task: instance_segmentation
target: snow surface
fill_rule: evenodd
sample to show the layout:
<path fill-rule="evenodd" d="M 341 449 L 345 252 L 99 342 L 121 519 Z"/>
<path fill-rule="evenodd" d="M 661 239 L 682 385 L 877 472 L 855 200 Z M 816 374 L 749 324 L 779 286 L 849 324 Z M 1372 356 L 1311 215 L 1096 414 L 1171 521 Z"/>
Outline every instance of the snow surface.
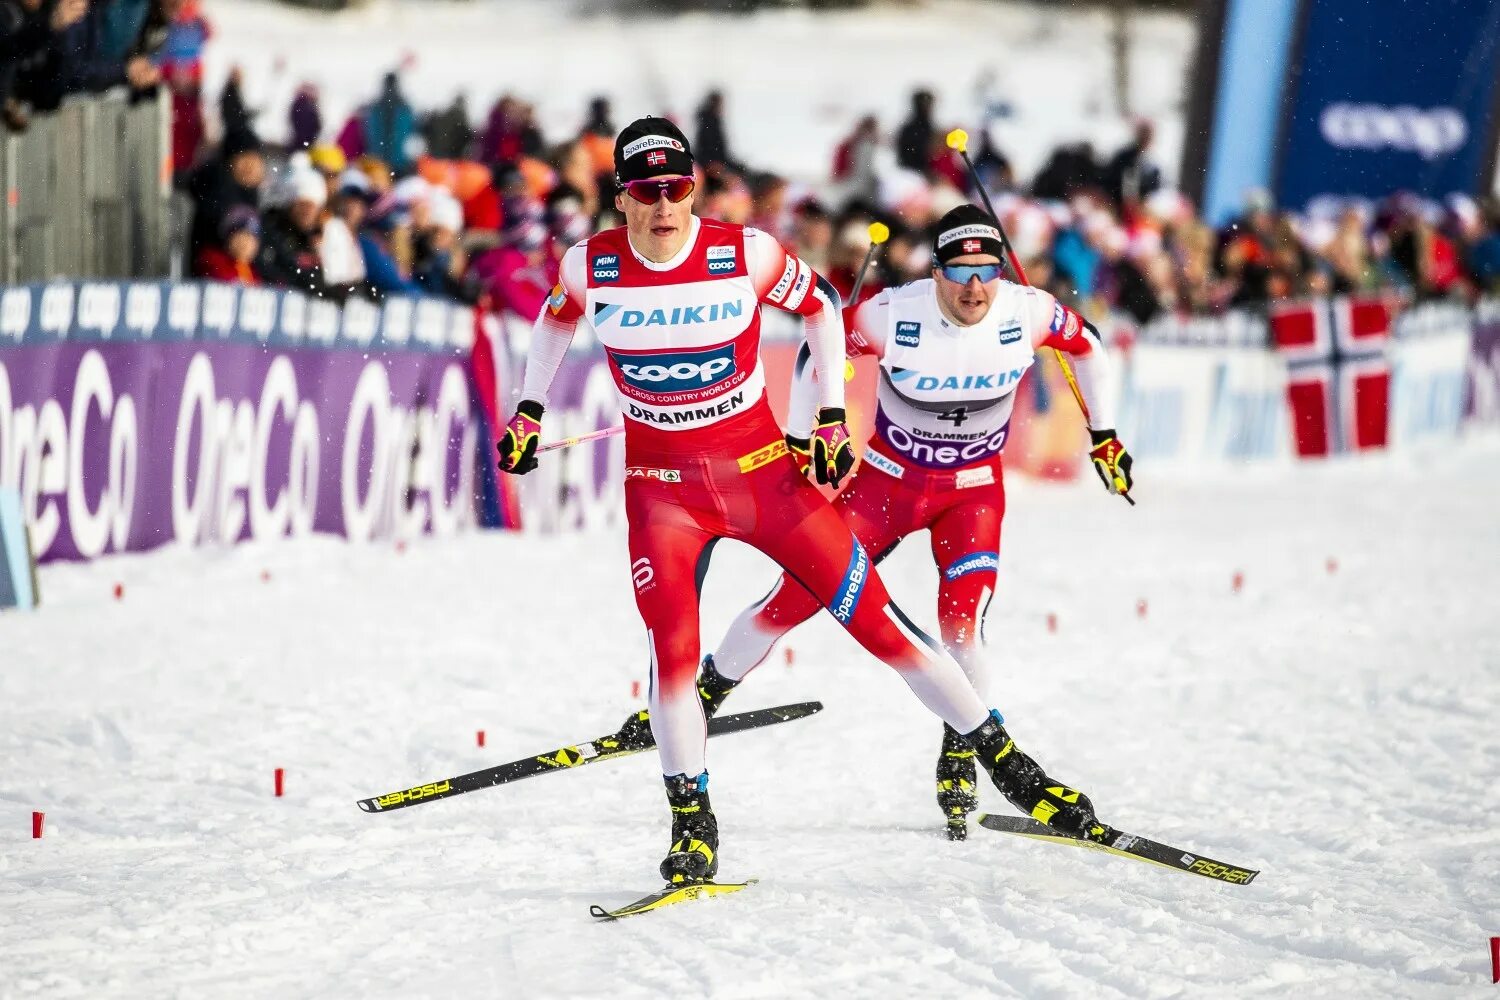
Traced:
<path fill-rule="evenodd" d="M 731 151 L 759 169 L 775 169 L 809 185 L 826 181 L 835 146 L 864 113 L 876 113 L 889 137 L 907 115 L 912 88 L 927 85 L 937 96 L 937 123 L 975 130 L 1004 103 L 1010 108 L 993 132 L 1024 178 L 1032 175 L 1059 142 L 1090 139 L 1104 157 L 1128 139 L 1128 124 L 1115 107 L 1110 18 L 1097 12 L 1057 11 L 1047 4 L 946 0 L 844 12 L 766 11 L 752 16 L 690 15 L 667 19 L 587 14 L 587 5 L 554 0 L 487 0 L 459 3 L 436 0 L 374 0 L 355 11 L 333 14 L 291 9 L 268 0 L 205 0 L 204 9 L 216 29 L 205 59 L 207 91 L 215 100 L 231 65 L 243 65 L 249 104 L 266 110 L 257 124 L 267 139 L 285 140 L 290 97 L 303 80 L 320 85 L 326 137 L 331 140 L 352 110 L 375 97 L 382 73 L 403 66 L 403 90 L 421 111 L 448 105 L 459 92 L 468 93 L 470 114 L 480 127 L 495 99 L 507 91 L 534 103 L 545 136 L 555 143 L 578 132 L 590 97 L 611 95 L 617 127 L 644 114 L 672 113 L 692 131 L 693 113 L 708 88 L 724 89 Z M 1183 105 L 1196 34 L 1187 16 L 1143 13 L 1130 21 L 1129 110 L 1158 121 L 1154 158 L 1175 178 L 1183 139 Z"/>
<path fill-rule="evenodd" d="M 1225 886 L 1127 861 L 975 831 L 966 844 L 945 842 L 930 787 L 940 731 L 891 672 L 863 655 L 824 615 L 793 635 L 794 666 L 773 660 L 728 702 L 736 709 L 820 697 L 828 709 L 813 719 L 710 743 L 725 879 L 760 877 L 752 891 L 605 926 L 586 915 L 589 903 L 620 904 L 654 888 L 668 820 L 652 756 L 619 761 L 379 816 L 360 813 L 354 799 L 588 738 L 620 722 L 645 664 L 620 531 L 559 538 L 493 534 L 365 548 L 322 538 L 229 550 L 173 551 L 42 570 L 43 610 L 0 620 L 0 996 L 942 996 L 1091 997 L 1264 996 L 1490 996 L 1487 936 L 1500 933 L 1499 632 L 1495 612 L 1500 455 L 1470 450 L 1437 459 L 1391 459 L 1181 481 L 1142 475 L 1134 510 L 1087 483 L 1064 487 L 1013 482 L 1000 591 L 988 627 L 1012 731 L 1058 775 L 1088 790 L 1113 824 L 1264 872 L 1250 888 Z M 725 543 L 708 578 L 704 634 L 711 640 L 771 579 L 761 556 Z M 924 539 L 913 539 L 888 562 L 887 578 L 918 621 L 932 623 L 935 576 Z M 46 838 L 29 840 L 29 810 L 47 811 Z M 271 797 L 274 767 L 287 768 L 287 798 Z"/>

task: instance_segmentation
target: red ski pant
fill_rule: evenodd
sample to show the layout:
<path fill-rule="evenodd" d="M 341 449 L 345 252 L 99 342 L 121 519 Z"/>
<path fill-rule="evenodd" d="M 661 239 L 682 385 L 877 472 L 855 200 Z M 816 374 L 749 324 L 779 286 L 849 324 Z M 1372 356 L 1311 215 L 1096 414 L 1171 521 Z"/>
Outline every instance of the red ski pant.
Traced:
<path fill-rule="evenodd" d="M 930 528 L 932 553 L 940 575 L 938 595 L 938 623 L 943 645 L 958 661 L 981 697 L 990 698 L 989 679 L 982 650 L 984 616 L 996 588 L 1000 535 L 1006 500 L 999 461 L 954 472 L 930 472 L 915 466 L 891 464 L 903 474 L 898 478 L 866 462 L 852 485 L 835 499 L 834 507 L 878 564 L 906 535 Z M 728 679 L 740 679 L 765 659 L 778 639 L 818 611 L 819 601 L 790 576 L 784 575 L 767 596 L 740 615 L 715 653 L 715 668 Z"/>
<path fill-rule="evenodd" d="M 626 505 L 632 578 L 638 607 L 646 627 L 651 659 L 651 720 L 664 774 L 697 774 L 704 770 L 705 721 L 695 685 L 700 649 L 698 597 L 713 543 L 722 537 L 740 540 L 770 556 L 821 607 L 826 607 L 865 649 L 897 670 L 928 708 L 962 733 L 977 729 L 989 712 L 955 661 L 891 602 L 867 548 L 860 544 L 827 500 L 799 473 L 768 413 L 765 420 L 739 419 L 716 440 L 714 454 L 690 456 L 627 447 Z"/>

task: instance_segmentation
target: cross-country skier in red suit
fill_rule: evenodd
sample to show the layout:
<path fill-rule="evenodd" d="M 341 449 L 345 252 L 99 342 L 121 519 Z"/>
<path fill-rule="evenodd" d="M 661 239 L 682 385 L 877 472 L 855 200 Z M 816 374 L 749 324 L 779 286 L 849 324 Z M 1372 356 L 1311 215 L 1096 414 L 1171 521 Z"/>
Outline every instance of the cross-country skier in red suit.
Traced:
<path fill-rule="evenodd" d="M 941 638 L 983 698 L 992 693 L 982 645 L 983 618 L 995 593 L 1005 501 L 1001 457 L 1008 436 L 1015 391 L 1041 348 L 1063 351 L 1072 366 L 1093 427 L 1093 461 L 1110 489 L 1118 478 L 1129 491 L 1131 459 L 1115 438 L 1113 413 L 1098 387 L 1105 381 L 1103 344 L 1095 328 L 1046 292 L 1001 280 L 1003 245 L 995 220 L 978 207 L 963 205 L 946 214 L 935 227 L 932 277 L 880 293 L 853 310 L 846 340 L 848 356 L 873 355 L 880 361 L 876 425 L 858 480 L 835 499 L 835 507 L 877 564 L 907 536 L 927 528 L 939 574 L 938 619 Z M 745 610 L 728 630 L 717 651 L 705 659 L 698 685 L 710 714 L 786 632 L 816 614 L 822 603 L 785 574 L 763 599 Z M 953 840 L 966 837 L 966 817 L 977 805 L 974 751 L 954 728 L 946 724 L 937 769 L 937 797 Z M 817 382 L 805 351 L 795 367 L 787 442 L 795 455 L 806 456 Z"/>
<path fill-rule="evenodd" d="M 843 334 L 837 293 L 805 263 L 758 230 L 701 219 L 692 214 L 693 163 L 686 137 L 665 119 L 645 118 L 631 123 L 616 139 L 614 160 L 624 227 L 603 232 L 571 248 L 562 261 L 560 279 L 536 323 L 520 402 L 499 443 L 501 470 L 522 474 L 533 469 L 548 388 L 579 324 L 588 324 L 604 349 L 624 410 L 630 571 L 651 661 L 650 728 L 657 744 L 673 819 L 670 849 L 659 870 L 669 883 L 712 880 L 718 869 L 719 832 L 708 798 L 704 707 L 694 685 L 699 659 L 698 591 L 715 541 L 736 538 L 766 553 L 818 599 L 865 649 L 897 670 L 922 702 L 973 745 L 1001 791 L 1022 810 L 1079 837 L 1106 837 L 1087 797 L 1054 781 L 1010 740 L 1001 717 L 981 700 L 957 663 L 892 603 L 868 553 L 791 457 L 767 402 L 759 353 L 759 310 L 763 304 L 804 316 L 812 365 L 829 376 L 820 379 L 817 422 L 810 432 L 811 460 L 819 481 L 837 485 L 854 463 L 843 410 Z"/>

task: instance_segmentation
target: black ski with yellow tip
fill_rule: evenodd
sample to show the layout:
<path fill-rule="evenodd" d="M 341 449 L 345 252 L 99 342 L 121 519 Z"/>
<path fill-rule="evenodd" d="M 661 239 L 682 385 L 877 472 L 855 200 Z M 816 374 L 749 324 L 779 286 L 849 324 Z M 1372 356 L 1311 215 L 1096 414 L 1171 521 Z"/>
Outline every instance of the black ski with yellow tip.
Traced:
<path fill-rule="evenodd" d="M 590 914 L 603 922 L 654 911 L 673 904 L 737 892 L 754 884 L 757 880 L 751 879 L 742 883 L 722 883 L 712 882 L 669 885 L 658 891 L 617 909 L 609 910 L 597 905 L 590 906 Z"/>
<path fill-rule="evenodd" d="M 649 729 L 639 724 L 628 737 L 625 730 L 584 743 L 563 747 L 541 754 L 458 776 L 415 786 L 358 801 L 359 808 L 369 813 L 382 813 L 457 795 L 538 775 L 570 770 L 586 765 L 640 753 L 655 748 Z M 707 722 L 707 735 L 712 737 L 778 724 L 809 716 L 822 710 L 822 703 L 814 701 L 757 710 L 712 718 Z"/>
<path fill-rule="evenodd" d="M 1259 875 L 1260 871 L 1228 864 L 1142 837 L 1112 830 L 1103 842 L 1087 841 L 1064 834 L 1030 818 L 981 814 L 978 818 L 979 825 L 988 829 L 1047 842 L 1067 844 L 1143 861 L 1179 871 L 1234 885 L 1248 885 Z"/>

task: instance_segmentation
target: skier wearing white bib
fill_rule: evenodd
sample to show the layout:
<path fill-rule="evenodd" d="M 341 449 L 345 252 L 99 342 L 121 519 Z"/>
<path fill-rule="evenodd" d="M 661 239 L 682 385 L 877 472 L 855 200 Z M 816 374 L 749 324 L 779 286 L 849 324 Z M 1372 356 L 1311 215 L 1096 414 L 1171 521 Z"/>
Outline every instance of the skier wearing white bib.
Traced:
<path fill-rule="evenodd" d="M 1129 492 L 1131 459 L 1114 435 L 1112 410 L 1101 392 L 1107 361 L 1097 329 L 1045 291 L 1001 280 L 1003 241 L 993 217 L 967 204 L 948 213 L 937 226 L 932 277 L 884 291 L 855 309 L 845 337 L 848 356 L 874 355 L 880 362 L 875 434 L 864 452 L 865 470 L 834 505 L 878 564 L 905 536 L 927 528 L 940 576 L 938 611 L 941 639 L 987 704 L 992 692 L 982 645 L 982 621 L 996 587 L 1000 533 L 1005 504 L 1001 462 L 1017 389 L 1039 350 L 1050 347 L 1068 355 L 1091 423 L 1092 462 L 1111 491 Z M 789 575 L 782 575 L 766 597 L 742 612 L 700 670 L 699 691 L 711 715 L 731 689 L 767 657 L 778 638 L 816 613 L 822 605 Z M 967 815 L 977 807 L 974 748 L 946 725 L 937 770 L 937 797 L 953 840 L 966 837 Z M 805 349 L 796 366 L 786 440 L 793 453 L 806 458 L 818 388 Z"/>

